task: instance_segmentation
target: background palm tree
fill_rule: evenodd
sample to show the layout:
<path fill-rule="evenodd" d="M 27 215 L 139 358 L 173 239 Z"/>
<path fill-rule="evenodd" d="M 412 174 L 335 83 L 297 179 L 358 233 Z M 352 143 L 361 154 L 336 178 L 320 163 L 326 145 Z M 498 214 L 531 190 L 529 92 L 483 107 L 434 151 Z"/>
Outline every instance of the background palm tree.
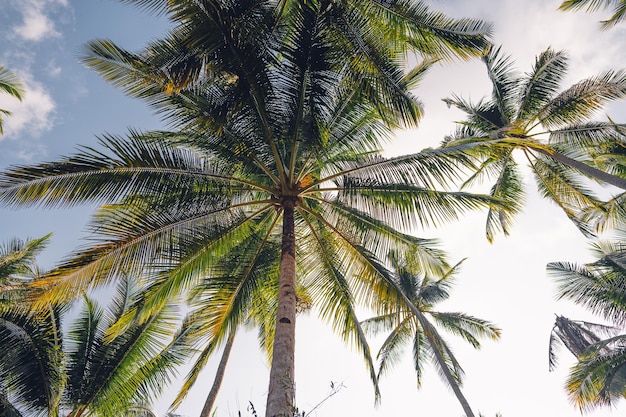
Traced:
<path fill-rule="evenodd" d="M 75 417 L 86 416 L 136 415 L 139 410 L 148 410 L 144 404 L 155 398 L 169 381 L 175 367 L 180 365 L 192 353 L 183 349 L 165 348 L 174 331 L 177 318 L 171 305 L 141 323 L 132 317 L 132 312 L 139 301 L 137 289 L 127 280 L 121 282 L 106 311 L 88 297 L 84 297 L 82 307 L 71 324 L 63 326 L 61 317 L 69 306 L 47 308 L 36 311 L 24 300 L 0 306 L 0 353 L 3 358 L 0 368 L 0 391 L 3 395 L 5 410 L 12 409 L 18 416 L 43 415 L 52 417 L 67 416 Z"/>
<path fill-rule="evenodd" d="M 483 59 L 493 87 L 492 97 L 473 103 L 456 96 L 443 100 L 450 106 L 454 106 L 467 114 L 467 119 L 459 123 L 457 131 L 445 140 L 443 145 L 451 150 L 474 155 L 479 159 L 479 165 L 463 186 L 468 187 L 481 182 L 486 178 L 495 178 L 490 194 L 512 202 L 512 209 L 508 213 L 498 210 L 490 210 L 485 231 L 490 241 L 498 231 L 508 232 L 514 214 L 520 210 L 524 197 L 522 177 L 514 151 L 519 150 L 531 168 L 541 193 L 556 203 L 585 234 L 592 236 L 595 230 L 625 219 L 620 204 L 623 200 L 626 181 L 621 165 L 606 155 L 613 149 L 622 147 L 625 139 L 622 125 L 617 125 L 611 120 L 600 122 L 590 119 L 606 102 L 623 98 L 626 94 L 626 74 L 622 71 L 607 71 L 598 76 L 587 79 L 559 92 L 560 83 L 567 71 L 567 58 L 565 53 L 548 49 L 539 55 L 531 71 L 521 76 L 513 70 L 510 58 L 501 54 L 500 48 L 492 48 Z M 589 179 L 618 187 L 622 192 L 612 201 L 604 204 L 589 188 Z"/>
<path fill-rule="evenodd" d="M 484 25 L 477 21 L 454 21 L 429 11 L 422 3 L 396 2 L 213 2 L 167 2 L 133 1 L 151 10 L 165 10 L 176 26 L 166 38 L 152 43 L 137 55 L 105 41 L 91 42 L 86 63 L 131 95 L 145 99 L 179 130 L 172 132 L 131 133 L 126 139 L 107 135 L 101 140 L 104 150 L 86 149 L 57 163 L 9 169 L 0 180 L 0 198 L 5 205 L 72 205 L 91 201 L 108 202 L 94 217 L 93 230 L 101 243 L 77 253 L 40 283 L 53 286 L 41 301 L 70 298 L 77 292 L 112 281 L 122 273 L 132 274 L 149 269 L 159 272 L 145 295 L 143 316 L 159 310 L 165 302 L 207 281 L 216 289 L 205 301 L 210 318 L 203 334 L 216 345 L 247 318 L 251 297 L 267 284 L 268 275 L 278 290 L 266 415 L 274 417 L 293 414 L 294 347 L 297 280 L 310 289 L 313 303 L 344 339 L 353 342 L 363 355 L 375 384 L 376 378 L 368 346 L 355 312 L 356 302 L 372 305 L 374 293 L 401 296 L 381 261 L 392 246 L 415 253 L 422 271 L 437 273 L 448 266 L 443 254 L 430 241 L 407 234 L 417 226 L 437 224 L 470 209 L 505 203 L 483 196 L 441 190 L 464 161 L 431 151 L 390 159 L 379 156 L 385 138 L 395 126 L 415 125 L 421 113 L 420 103 L 409 93 L 428 67 L 428 62 L 405 74 L 400 60 L 409 49 L 468 55 L 484 48 Z M 223 259 L 237 266 L 230 275 L 219 274 Z"/>
<path fill-rule="evenodd" d="M 573 401 L 582 409 L 588 409 L 599 406 L 612 404 L 626 395 L 626 335 L 623 330 L 626 320 L 626 231 L 620 230 L 615 240 L 599 242 L 594 245 L 594 251 L 600 258 L 596 261 L 582 266 L 563 262 L 555 262 L 548 264 L 548 271 L 556 278 L 559 288 L 559 297 L 571 300 L 607 320 L 613 326 L 593 326 L 591 330 L 580 334 L 570 333 L 572 340 L 565 341 L 566 346 L 579 346 L 583 350 L 577 349 L 573 350 L 578 359 L 577 364 L 571 369 L 567 384 L 567 389 Z"/>
<path fill-rule="evenodd" d="M 393 364 L 397 362 L 402 349 L 407 344 L 411 344 L 418 385 L 420 387 L 424 364 L 427 360 L 434 364 L 459 401 L 467 417 L 473 417 L 474 413 L 460 388 L 463 372 L 461 367 L 448 344 L 438 331 L 439 327 L 463 338 L 475 348 L 480 348 L 479 337 L 498 339 L 501 331 L 494 325 L 486 321 L 461 313 L 436 311 L 436 304 L 446 300 L 450 295 L 449 291 L 454 282 L 454 276 L 458 271 L 460 263 L 446 271 L 439 277 L 424 274 L 415 268 L 407 259 L 399 258 L 394 254 L 391 259 L 395 273 L 393 279 L 403 295 L 403 303 L 388 305 L 380 303 L 382 314 L 362 322 L 365 330 L 375 333 L 390 331 L 389 335 L 384 341 L 378 354 L 380 362 L 379 376 L 390 371 Z"/>
<path fill-rule="evenodd" d="M 50 309 L 34 314 L 23 302 L 9 304 L 5 303 L 0 306 L 0 351 L 3 359 L 0 365 L 0 414 L 5 415 L 25 416 L 34 415 L 59 416 L 62 392 L 65 381 L 64 369 L 61 352 L 60 321 L 56 310 Z"/>
<path fill-rule="evenodd" d="M 579 10 L 586 7 L 588 12 L 593 12 L 602 9 L 607 9 L 612 8 L 614 13 L 610 18 L 601 22 L 603 29 L 608 29 L 622 22 L 626 16 L 626 0 L 565 0 L 559 7 L 560 10 L 568 11 L 571 10 Z"/>

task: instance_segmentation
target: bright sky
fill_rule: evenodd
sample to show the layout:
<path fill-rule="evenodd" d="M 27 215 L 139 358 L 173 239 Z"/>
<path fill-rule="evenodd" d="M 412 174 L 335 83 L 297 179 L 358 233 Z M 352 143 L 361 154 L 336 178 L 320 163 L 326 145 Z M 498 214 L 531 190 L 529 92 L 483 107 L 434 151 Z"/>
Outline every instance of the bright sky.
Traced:
<path fill-rule="evenodd" d="M 545 264 L 551 261 L 587 262 L 593 260 L 586 241 L 552 204 L 539 198 L 530 180 L 528 202 L 509 237 L 499 236 L 491 246 L 484 237 L 484 213 L 470 216 L 439 230 L 418 232 L 421 237 L 439 237 L 454 261 L 467 257 L 450 301 L 443 307 L 449 311 L 462 311 L 497 323 L 504 331 L 500 343 L 486 341 L 482 350 L 475 351 L 456 339 L 448 338 L 465 370 L 464 392 L 474 410 L 491 417 L 500 411 L 504 417 L 552 416 L 567 417 L 580 415 L 568 400 L 562 388 L 567 369 L 574 361 L 563 348 L 558 371 L 548 373 L 547 356 L 548 341 L 555 314 L 594 320 L 589 314 L 565 302 L 556 303 L 554 283 L 545 275 Z M 92 38 L 109 38 L 126 48 L 137 49 L 164 30 L 164 22 L 114 0 L 0 0 L 0 64 L 16 72 L 26 83 L 28 92 L 22 104 L 0 96 L 0 106 L 15 113 L 5 121 L 5 136 L 0 136 L 0 170 L 10 165 L 53 160 L 72 151 L 77 145 L 94 146 L 96 136 L 104 133 L 123 134 L 128 127 L 147 129 L 159 127 L 159 122 L 141 102 L 129 99 L 79 64 L 81 46 Z M 422 388 L 417 391 L 409 349 L 405 360 L 381 383 L 382 404 L 374 408 L 372 387 L 359 355 L 346 346 L 312 315 L 299 319 L 297 343 L 297 405 L 308 411 L 327 395 L 331 381 L 346 387 L 313 412 L 313 416 L 357 415 L 361 417 L 420 415 L 431 417 L 461 417 L 463 410 L 432 367 L 427 370 Z M 608 16 L 556 12 L 561 0 L 431 0 L 432 7 L 454 17 L 475 17 L 495 22 L 495 42 L 513 57 L 520 72 L 529 71 L 535 56 L 549 46 L 570 53 L 570 72 L 565 86 L 609 68 L 626 68 L 626 24 L 601 33 L 597 21 Z M 426 115 L 419 130 L 400 133 L 388 150 L 389 154 L 410 153 L 436 144 L 454 128 L 451 121 L 461 117 L 439 100 L 454 93 L 477 100 L 491 92 L 483 67 L 479 62 L 456 63 L 434 68 L 416 94 L 425 102 Z M 89 212 L 88 208 L 68 210 L 0 210 L 0 242 L 15 237 L 36 237 L 54 231 L 52 244 L 39 261 L 47 268 L 80 245 Z M 246 409 L 250 400 L 262 416 L 269 368 L 258 349 L 254 332 L 242 333 L 237 338 L 218 403 L 218 416 L 251 415 Z M 177 411 L 189 417 L 197 416 L 212 382 L 213 362 L 186 403 Z M 592 417 L 623 416 L 626 404 L 622 403 L 615 410 L 603 409 L 587 414 Z M 624 123 L 626 106 L 622 103 L 606 110 L 613 119 Z"/>

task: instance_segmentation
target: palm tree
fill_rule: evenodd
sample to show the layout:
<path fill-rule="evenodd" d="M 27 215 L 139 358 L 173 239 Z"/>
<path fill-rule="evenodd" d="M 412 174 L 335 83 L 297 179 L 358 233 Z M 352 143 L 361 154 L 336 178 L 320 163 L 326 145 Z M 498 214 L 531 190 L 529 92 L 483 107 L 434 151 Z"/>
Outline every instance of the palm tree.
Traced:
<path fill-rule="evenodd" d="M 579 265 L 563 262 L 555 262 L 548 264 L 548 272 L 556 277 L 559 288 L 559 297 L 571 300 L 606 320 L 614 326 L 585 326 L 585 332 L 569 333 L 570 337 L 565 344 L 577 356 L 578 362 L 571 370 L 567 382 L 567 389 L 573 401 L 582 409 L 590 409 L 594 407 L 610 404 L 626 396 L 626 335 L 623 328 L 626 323 L 626 231 L 622 230 L 617 233 L 617 240 L 595 243 L 594 250 L 599 257 L 597 261 L 584 265 Z M 578 346 L 574 351 L 569 346 Z"/>
<path fill-rule="evenodd" d="M 622 22 L 626 16 L 626 0 L 566 0 L 559 6 L 559 10 L 569 11 L 572 10 L 579 10 L 586 7 L 588 13 L 603 9 L 613 8 L 614 13 L 609 19 L 602 21 L 602 29 L 609 29 Z"/>
<path fill-rule="evenodd" d="M 21 82 L 13 73 L 4 67 L 0 66 L 0 92 L 8 94 L 20 100 L 22 100 L 25 91 Z M 9 111 L 4 109 L 0 109 L 0 134 L 3 134 L 2 121 L 3 121 L 2 116 L 5 115 L 9 115 L 12 113 Z"/>
<path fill-rule="evenodd" d="M 297 279 L 310 289 L 312 301 L 343 338 L 357 344 L 376 383 L 368 346 L 355 314 L 356 303 L 372 304 L 374 292 L 391 297 L 399 291 L 380 262 L 392 246 L 415 253 L 424 271 L 438 273 L 448 265 L 432 241 L 406 234 L 416 226 L 438 224 L 472 208 L 506 204 L 482 195 L 442 191 L 464 161 L 431 151 L 389 159 L 379 155 L 385 137 L 397 126 L 415 124 L 421 113 L 420 104 L 409 92 L 429 65 L 420 65 L 405 75 L 399 64 L 408 47 L 394 40 L 392 29 L 400 28 L 413 47 L 442 55 L 458 50 L 467 55 L 482 48 L 484 39 L 479 22 L 451 20 L 429 11 L 422 3 L 382 2 L 204 2 L 134 0 L 150 10 L 165 10 L 177 25 L 166 39 L 153 42 L 140 55 L 128 52 L 107 41 L 92 42 L 87 63 L 128 94 L 145 99 L 179 130 L 172 132 L 132 132 L 125 138 L 107 135 L 101 139 L 102 150 L 85 148 L 60 162 L 8 169 L 0 180 L 0 199 L 5 205 L 73 205 L 92 201 L 107 202 L 94 216 L 93 231 L 101 243 L 78 253 L 54 270 L 42 284 L 55 284 L 41 301 L 70 298 L 79 291 L 115 280 L 117 275 L 151 269 L 159 272 L 144 300 L 145 311 L 158 310 L 167 299 L 205 284 L 215 291 L 204 300 L 209 326 L 202 327 L 209 346 L 216 346 L 248 318 L 253 299 L 270 280 L 277 290 L 267 416 L 285 416 L 293 413 L 294 346 Z M 223 262 L 232 262 L 234 274 L 220 274 Z"/>
<path fill-rule="evenodd" d="M 3 394 L 2 406 L 15 412 L 17 416 L 36 415 L 77 417 L 86 416 L 136 415 L 139 410 L 147 410 L 143 405 L 161 391 L 170 378 L 173 368 L 181 364 L 190 353 L 179 349 L 164 349 L 164 343 L 173 332 L 176 316 L 169 306 L 142 323 L 128 316 L 138 301 L 138 294 L 129 281 L 121 281 L 107 312 L 86 296 L 81 310 L 66 332 L 60 316 L 68 307 L 52 307 L 35 311 L 24 301 L 0 306 L 0 353 L 3 358 L 0 368 L 0 390 Z"/>
<path fill-rule="evenodd" d="M 454 106 L 467 114 L 467 119 L 459 123 L 458 130 L 444 141 L 444 146 L 453 152 L 471 153 L 479 159 L 480 165 L 465 183 L 464 188 L 473 185 L 487 178 L 495 178 L 490 194 L 513 202 L 513 209 L 507 213 L 497 210 L 489 211 L 486 229 L 487 237 L 492 240 L 497 231 L 508 232 L 514 214 L 520 209 L 524 196 L 521 175 L 514 151 L 519 150 L 532 169 L 538 186 L 543 196 L 554 201 L 583 232 L 589 235 L 594 233 L 593 222 L 598 229 L 619 217 L 619 202 L 625 198 L 623 192 L 612 202 L 605 204 L 588 188 L 589 179 L 626 190 L 626 177 L 612 158 L 607 158 L 610 149 L 619 148 L 624 139 L 623 127 L 610 120 L 605 122 L 591 121 L 590 117 L 607 102 L 626 96 L 626 73 L 610 71 L 577 83 L 560 93 L 560 82 L 566 74 L 567 60 L 565 53 L 548 49 L 539 55 L 531 71 L 521 76 L 513 70 L 510 58 L 502 55 L 499 48 L 492 48 L 483 58 L 493 89 L 491 98 L 472 103 L 458 96 L 443 100 L 450 106 Z"/>
<path fill-rule="evenodd" d="M 459 269 L 460 263 L 446 271 L 438 278 L 417 272 L 409 262 L 392 254 L 392 262 L 395 272 L 393 279 L 403 295 L 403 303 L 388 305 L 380 304 L 382 314 L 364 321 L 362 324 L 365 330 L 375 333 L 390 331 L 389 335 L 384 341 L 378 354 L 380 362 L 379 376 L 388 372 L 399 357 L 404 346 L 411 343 L 415 370 L 419 388 L 423 372 L 424 363 L 431 360 L 454 393 L 462 407 L 467 417 L 474 417 L 474 413 L 460 388 L 463 372 L 449 345 L 439 332 L 438 327 L 462 337 L 475 348 L 480 348 L 479 337 L 488 337 L 495 340 L 500 337 L 500 330 L 494 325 L 484 320 L 461 313 L 435 311 L 435 304 L 446 300 L 450 295 L 449 291 L 454 282 L 454 275 Z"/>
<path fill-rule="evenodd" d="M 224 345 L 221 357 L 217 368 L 215 377 L 200 414 L 200 417 L 211 417 L 215 402 L 224 377 L 226 367 L 234 342 L 236 333 L 234 330 L 228 337 Z"/>

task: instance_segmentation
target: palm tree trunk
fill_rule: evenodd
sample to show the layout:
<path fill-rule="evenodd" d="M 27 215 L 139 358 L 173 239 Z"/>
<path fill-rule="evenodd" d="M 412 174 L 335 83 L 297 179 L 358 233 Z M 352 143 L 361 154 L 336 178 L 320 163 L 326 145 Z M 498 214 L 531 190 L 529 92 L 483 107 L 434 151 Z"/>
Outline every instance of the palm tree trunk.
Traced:
<path fill-rule="evenodd" d="M 283 205 L 283 227 L 282 244 L 276 326 L 273 344 L 273 350 L 266 410 L 266 417 L 292 417 L 294 413 L 295 385 L 295 329 L 296 307 L 296 264 L 295 251 L 296 247 L 294 214 L 295 208 L 295 200 L 285 198 Z"/>
<path fill-rule="evenodd" d="M 229 335 L 223 350 L 222 354 L 216 373 L 213 384 L 201 412 L 200 417 L 210 417 L 211 413 L 225 373 L 225 369 L 231 352 L 235 337 L 237 331 L 232 331 Z"/>
<path fill-rule="evenodd" d="M 424 333 L 429 343 L 437 361 L 449 385 L 452 389 L 457 399 L 461 405 L 465 413 L 466 417 L 475 417 L 471 408 L 467 400 L 463 394 L 458 383 L 450 371 L 432 335 L 426 327 Z"/>
<path fill-rule="evenodd" d="M 588 176 L 612 185 L 621 189 L 626 190 L 626 179 L 610 174 L 572 158 L 570 158 L 559 152 L 552 150 L 547 150 L 540 147 L 532 148 L 532 149 L 541 153 L 553 159 L 571 167 Z"/>

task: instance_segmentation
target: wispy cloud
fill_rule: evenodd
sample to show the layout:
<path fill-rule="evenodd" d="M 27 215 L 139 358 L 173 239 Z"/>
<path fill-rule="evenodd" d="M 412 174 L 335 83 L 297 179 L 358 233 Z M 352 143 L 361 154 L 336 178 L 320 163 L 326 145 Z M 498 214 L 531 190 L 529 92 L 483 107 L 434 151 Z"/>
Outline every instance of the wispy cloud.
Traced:
<path fill-rule="evenodd" d="M 61 37 L 60 32 L 56 29 L 54 21 L 49 14 L 58 6 L 66 7 L 68 5 L 67 0 L 24 0 L 19 2 L 18 8 L 22 15 L 22 21 L 17 25 L 13 27 L 13 33 L 23 40 L 37 42 L 54 37 Z"/>
<path fill-rule="evenodd" d="M 45 38 L 52 37 L 59 37 L 60 33 L 55 28 L 53 21 L 40 10 L 38 9 L 30 9 L 24 11 L 23 21 L 22 24 L 14 28 L 14 33 L 24 40 L 33 41 L 39 41 Z"/>

